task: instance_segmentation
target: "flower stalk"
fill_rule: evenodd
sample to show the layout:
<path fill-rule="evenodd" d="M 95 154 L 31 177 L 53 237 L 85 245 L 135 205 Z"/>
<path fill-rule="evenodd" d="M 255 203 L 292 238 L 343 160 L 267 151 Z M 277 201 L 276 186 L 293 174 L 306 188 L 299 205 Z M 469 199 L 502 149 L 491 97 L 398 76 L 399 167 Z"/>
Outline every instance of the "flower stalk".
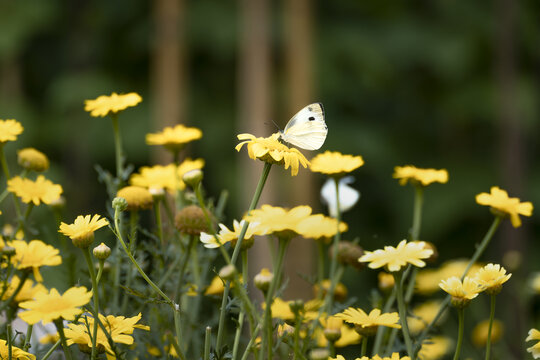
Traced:
<path fill-rule="evenodd" d="M 406 347 L 408 355 L 412 359 L 414 359 L 413 354 L 413 348 L 407 321 L 407 314 L 403 291 L 403 283 L 402 285 L 403 275 L 401 271 L 399 272 L 393 272 L 394 277 L 395 281 L 396 297 L 397 298 L 399 315 Z"/>
<path fill-rule="evenodd" d="M 453 359 L 454 360 L 458 360 L 460 356 L 461 350 L 464 331 L 464 308 L 458 308 L 458 338 L 455 353 Z"/>
<path fill-rule="evenodd" d="M 488 331 L 486 343 L 486 355 L 485 359 L 488 360 L 490 359 L 491 349 L 491 342 L 492 330 L 495 313 L 496 295 L 491 293 L 490 298 L 490 314 Z"/>
<path fill-rule="evenodd" d="M 92 283 L 93 302 L 94 302 L 93 312 L 94 320 L 92 332 L 92 342 L 91 359 L 94 360 L 96 357 L 97 350 L 96 346 L 98 326 L 99 310 L 99 300 L 97 280 L 96 275 L 94 270 L 94 266 L 91 258 L 89 246 L 88 248 L 82 249 L 88 268 Z"/>

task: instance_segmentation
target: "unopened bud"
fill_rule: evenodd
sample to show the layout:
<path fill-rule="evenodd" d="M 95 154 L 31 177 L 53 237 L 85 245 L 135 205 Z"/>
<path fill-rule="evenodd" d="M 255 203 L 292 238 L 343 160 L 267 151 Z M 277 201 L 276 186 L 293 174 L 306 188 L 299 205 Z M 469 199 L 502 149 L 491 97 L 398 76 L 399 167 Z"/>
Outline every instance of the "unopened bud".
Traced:
<path fill-rule="evenodd" d="M 202 181 L 203 177 L 203 172 L 199 169 L 195 169 L 189 171 L 184 174 L 182 180 L 188 185 L 193 188 L 195 188 Z"/>
<path fill-rule="evenodd" d="M 106 244 L 102 243 L 101 244 L 97 246 L 93 249 L 93 256 L 100 260 L 104 260 L 108 258 L 110 256 L 111 252 L 111 250 Z"/>
<path fill-rule="evenodd" d="M 270 272 L 267 268 L 263 268 L 254 278 L 254 283 L 257 288 L 264 292 L 266 292 L 269 288 L 270 284 L 272 281 L 274 276 L 272 272 Z"/>
<path fill-rule="evenodd" d="M 9 257 L 15 255 L 16 251 L 16 249 L 14 247 L 8 246 L 7 245 L 3 247 L 1 251 L 2 251 L 2 254 Z"/>
<path fill-rule="evenodd" d="M 112 202 L 112 208 L 120 212 L 126 210 L 128 205 L 127 200 L 121 197 L 115 197 Z"/>
<path fill-rule="evenodd" d="M 219 271 L 219 277 L 225 280 L 231 280 L 233 279 L 235 274 L 236 274 L 236 269 L 234 265 L 230 264 L 225 266 Z"/>
<path fill-rule="evenodd" d="M 313 349 L 310 353 L 310 359 L 313 360 L 328 360 L 329 356 L 330 355 L 328 350 L 324 348 L 316 348 L 318 349 Z"/>

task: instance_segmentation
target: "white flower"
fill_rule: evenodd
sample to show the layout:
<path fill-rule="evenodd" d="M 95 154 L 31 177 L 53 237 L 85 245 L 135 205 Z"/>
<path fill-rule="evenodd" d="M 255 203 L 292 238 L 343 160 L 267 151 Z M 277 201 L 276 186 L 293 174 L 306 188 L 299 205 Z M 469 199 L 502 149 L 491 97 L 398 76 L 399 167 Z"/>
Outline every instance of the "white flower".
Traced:
<path fill-rule="evenodd" d="M 224 224 L 219 223 L 220 230 L 218 234 L 216 235 L 223 246 L 227 242 L 238 239 L 242 228 L 244 226 L 245 220 L 240 221 L 234 220 L 233 223 L 233 231 L 229 230 Z M 202 232 L 200 235 L 200 240 L 206 248 L 217 248 L 221 245 L 216 239 L 214 235 L 212 235 Z M 259 223 L 254 222 L 249 224 L 246 233 L 244 237 L 245 240 L 250 239 L 254 235 L 260 235 L 257 228 L 256 228 Z"/>
<path fill-rule="evenodd" d="M 360 197 L 360 193 L 355 189 L 347 185 L 354 182 L 354 176 L 348 176 L 343 178 L 339 182 L 339 195 L 340 211 L 342 213 L 350 209 L 356 204 Z M 321 192 L 322 202 L 328 205 L 330 217 L 337 217 L 336 190 L 334 178 L 329 178 L 322 187 Z"/>

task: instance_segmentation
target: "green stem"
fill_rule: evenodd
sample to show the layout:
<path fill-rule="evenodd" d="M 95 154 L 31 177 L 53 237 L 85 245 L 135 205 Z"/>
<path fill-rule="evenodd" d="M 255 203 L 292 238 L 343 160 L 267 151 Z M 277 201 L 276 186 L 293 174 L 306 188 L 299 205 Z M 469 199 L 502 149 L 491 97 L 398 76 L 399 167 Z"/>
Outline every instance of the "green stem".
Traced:
<path fill-rule="evenodd" d="M 334 292 L 336 285 L 334 281 L 335 275 L 337 268 L 337 256 L 340 242 L 341 238 L 341 234 L 339 230 L 339 226 L 341 221 L 341 213 L 339 197 L 339 178 L 334 178 L 335 187 L 336 195 L 336 203 L 337 207 L 336 214 L 337 225 L 337 229 L 332 246 L 332 256 L 330 264 L 330 273 L 329 277 L 331 282 L 330 286 L 325 298 L 325 302 L 324 311 L 329 314 L 332 310 L 334 294 Z"/>
<path fill-rule="evenodd" d="M 180 359 L 185 360 L 185 358 L 181 345 L 181 329 L 180 314 L 180 310 L 178 305 L 173 306 L 173 315 L 174 319 L 175 329 L 177 336 L 176 342 L 177 342 L 178 347 L 177 352 L 180 358 Z"/>
<path fill-rule="evenodd" d="M 111 117 L 112 121 L 114 137 L 115 149 L 116 164 L 117 176 L 119 182 L 119 186 L 123 180 L 122 178 L 123 174 L 123 157 L 122 142 L 121 135 L 119 130 L 119 126 L 118 115 L 115 113 L 111 113 Z"/>
<path fill-rule="evenodd" d="M 92 343 L 92 347 L 91 358 L 92 360 L 96 359 L 97 349 L 96 345 L 98 328 L 99 308 L 99 299 L 98 292 L 97 279 L 95 274 L 93 262 L 91 258 L 90 249 L 87 247 L 86 249 L 82 249 L 89 271 L 92 283 L 92 289 L 94 305 L 93 311 L 94 319 L 93 328 Z"/>
<path fill-rule="evenodd" d="M 492 326 L 493 324 L 495 313 L 496 295 L 492 294 L 490 296 L 490 317 L 489 321 L 488 334 L 486 344 L 486 355 L 485 359 L 488 360 L 490 359 L 491 347 Z"/>
<path fill-rule="evenodd" d="M 406 306 L 404 300 L 402 282 L 402 272 L 394 272 L 396 295 L 398 304 L 398 308 L 401 326 L 407 350 L 408 356 L 412 358 L 413 352 L 412 342 L 410 337 L 410 333 L 408 327 Z"/>
<path fill-rule="evenodd" d="M 462 282 L 468 273 L 471 268 L 481 256 L 487 247 L 501 222 L 502 217 L 496 216 L 488 231 L 485 235 L 480 244 L 473 255 L 461 277 Z M 415 355 L 419 351 L 423 340 L 426 338 L 432 328 L 442 315 L 446 308 L 450 302 L 452 296 L 447 295 L 441 305 L 437 314 L 424 330 L 422 332 L 418 338 L 415 347 Z"/>
<path fill-rule="evenodd" d="M 72 354 L 67 344 L 66 337 L 64 333 L 62 319 L 60 318 L 53 321 L 57 329 L 64 352 L 65 356 L 67 360 L 72 360 Z"/>
<path fill-rule="evenodd" d="M 136 268 L 139 273 L 147 283 L 151 286 L 153 290 L 163 298 L 172 308 L 175 322 L 176 335 L 177 339 L 177 345 L 180 346 L 181 342 L 180 331 L 180 327 L 179 312 L 178 305 L 171 300 L 146 274 L 142 269 L 133 256 L 127 247 L 125 243 L 119 230 L 119 225 L 120 211 L 116 207 L 114 218 L 114 233 L 131 262 Z M 182 359 L 184 359 L 183 351 L 179 351 L 178 355 Z"/>
<path fill-rule="evenodd" d="M 364 357 L 367 353 L 368 338 L 367 336 L 363 336 L 362 338 L 361 351 L 361 355 L 359 356 Z"/>
<path fill-rule="evenodd" d="M 293 347 L 294 355 L 293 360 L 299 359 L 303 357 L 301 353 L 299 344 L 300 336 L 300 328 L 302 324 L 302 316 L 301 316 L 299 311 L 295 311 L 295 325 L 293 337 L 294 337 L 293 342 Z M 328 341 L 328 342 L 330 349 L 330 356 L 333 357 L 335 356 L 335 351 L 333 346 L 333 342 Z"/>
<path fill-rule="evenodd" d="M 217 338 L 216 343 L 216 349 L 220 349 L 223 340 L 226 309 L 226 301 L 227 301 L 230 289 L 230 284 L 229 280 L 226 284 L 223 295 L 221 304 Z M 269 174 L 272 164 L 265 162 L 263 170 L 254 194 L 247 214 L 256 207 Z M 239 255 L 242 243 L 246 233 L 249 223 L 245 222 L 240 232 L 238 240 L 231 259 L 231 264 L 234 265 Z"/>
<path fill-rule="evenodd" d="M 260 356 L 261 360 L 264 355 L 264 350 L 266 347 L 267 353 L 267 359 L 273 359 L 272 330 L 272 315 L 271 308 L 276 290 L 280 282 L 284 258 L 287 247 L 290 241 L 290 238 L 279 239 L 278 254 L 276 261 L 273 268 L 274 276 L 270 284 L 265 300 L 265 310 L 262 322 L 263 326 L 265 326 L 265 332 L 263 333 Z"/>
<path fill-rule="evenodd" d="M 462 344 L 464 329 L 464 308 L 458 308 L 458 319 L 459 323 L 458 332 L 458 338 L 455 353 L 453 358 L 454 360 L 458 360 L 460 356 Z"/>
<path fill-rule="evenodd" d="M 30 324 L 27 329 L 27 332 L 25 338 L 23 347 L 23 351 L 28 351 L 28 350 L 30 347 L 30 342 L 33 330 L 33 326 L 34 325 Z"/>
<path fill-rule="evenodd" d="M 204 360 L 210 360 L 210 356 L 211 338 L 211 327 L 207 326 L 205 332 L 205 336 L 204 355 Z M 233 359 L 237 359 L 236 358 L 233 354 Z"/>
<path fill-rule="evenodd" d="M 61 340 L 58 340 L 47 352 L 41 359 L 42 360 L 47 360 L 53 353 L 56 349 L 61 343 Z"/>
<path fill-rule="evenodd" d="M 6 183 L 11 177 L 8 165 L 5 157 L 4 148 L 5 143 L 0 143 L 0 160 L 2 168 L 6 178 Z M 12 193 L 12 196 L 15 207 L 17 218 L 21 219 L 21 213 L 20 204 L 18 199 L 14 193 Z"/>
<path fill-rule="evenodd" d="M 254 330 L 249 342 L 248 343 L 245 350 L 241 360 L 246 360 L 254 343 L 261 328 L 261 324 L 258 324 L 256 328 Z"/>
<path fill-rule="evenodd" d="M 103 271 L 104 265 L 104 260 L 100 259 L 99 260 L 99 265 L 98 272 L 96 278 L 96 283 L 99 284 Z"/>
<path fill-rule="evenodd" d="M 387 327 L 381 326 L 379 326 L 376 333 L 372 354 L 372 356 L 378 355 L 381 346 L 385 331 L 386 331 Z M 396 292 L 395 287 L 394 287 L 384 306 L 383 311 L 383 313 L 388 313 L 392 307 L 395 301 L 396 296 Z"/>
<path fill-rule="evenodd" d="M 160 198 L 155 198 L 154 209 L 155 216 L 156 220 L 157 229 L 157 233 L 161 246 L 164 247 L 165 245 L 163 237 L 162 217 L 161 216 L 161 202 Z"/>
<path fill-rule="evenodd" d="M 415 187 L 415 194 L 413 212 L 413 222 L 410 235 L 411 235 L 411 241 L 415 241 L 419 240 L 421 224 L 422 216 L 423 194 L 423 186 L 419 185 Z"/>
<path fill-rule="evenodd" d="M 236 359 L 237 357 L 240 340 L 242 332 L 245 314 L 245 310 L 242 306 L 240 312 L 238 319 L 238 328 L 237 326 L 233 347 L 233 352 L 232 359 Z M 243 251 L 241 256 L 242 260 L 242 276 L 244 280 L 248 279 L 248 262 L 247 251 Z M 250 320 L 251 330 L 253 327 L 253 320 L 251 317 Z"/>
<path fill-rule="evenodd" d="M 323 297 L 324 291 L 322 287 L 323 282 L 324 278 L 324 272 L 326 255 L 325 250 L 324 243 L 322 239 L 320 239 L 316 241 L 317 245 L 318 263 L 317 270 L 317 278 L 318 290 L 317 299 L 322 299 Z"/>
<path fill-rule="evenodd" d="M 7 340 L 6 340 L 8 348 L 8 359 L 11 360 L 12 360 L 12 350 L 11 325 L 9 322 L 6 326 L 7 335 L 6 333 Z"/>

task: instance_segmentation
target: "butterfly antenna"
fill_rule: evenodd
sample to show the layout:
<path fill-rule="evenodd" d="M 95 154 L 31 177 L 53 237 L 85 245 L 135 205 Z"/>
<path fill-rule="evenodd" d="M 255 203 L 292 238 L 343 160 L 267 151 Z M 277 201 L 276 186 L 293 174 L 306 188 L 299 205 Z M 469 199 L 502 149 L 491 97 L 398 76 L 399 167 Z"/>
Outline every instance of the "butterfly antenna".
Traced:
<path fill-rule="evenodd" d="M 280 127 L 272 120 L 271 121 L 274 126 L 275 126 L 278 131 L 281 131 Z M 263 123 L 266 125 L 270 125 L 270 123 L 268 122 Z"/>

